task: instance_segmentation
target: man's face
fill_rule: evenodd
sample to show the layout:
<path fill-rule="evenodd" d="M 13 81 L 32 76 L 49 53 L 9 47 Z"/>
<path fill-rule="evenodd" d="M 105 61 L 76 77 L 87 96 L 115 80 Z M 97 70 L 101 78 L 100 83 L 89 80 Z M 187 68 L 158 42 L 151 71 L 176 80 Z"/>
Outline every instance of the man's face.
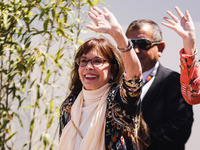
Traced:
<path fill-rule="evenodd" d="M 156 63 L 161 55 L 161 51 L 160 53 L 157 44 L 148 50 L 143 50 L 138 48 L 136 44 L 135 48 L 134 48 L 141 63 L 142 67 L 142 72 L 145 72 L 149 70 L 153 67 L 154 67 Z M 148 24 L 146 24 L 142 26 L 143 27 L 137 30 L 134 30 L 130 32 L 127 34 L 127 38 L 132 39 L 137 39 L 144 38 L 148 39 L 153 42 L 154 40 L 152 38 L 152 27 Z"/>

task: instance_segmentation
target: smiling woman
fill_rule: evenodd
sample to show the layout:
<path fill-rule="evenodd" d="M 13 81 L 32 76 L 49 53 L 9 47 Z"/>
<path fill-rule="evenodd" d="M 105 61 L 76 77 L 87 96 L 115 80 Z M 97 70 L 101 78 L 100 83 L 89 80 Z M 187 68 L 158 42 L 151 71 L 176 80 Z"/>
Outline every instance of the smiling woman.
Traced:
<path fill-rule="evenodd" d="M 105 8 L 103 8 L 103 11 L 96 7 L 90 9 L 89 15 L 96 25 L 96 26 L 91 25 L 87 26 L 90 29 L 97 32 L 109 34 L 115 41 L 119 48 L 117 49 L 107 38 L 91 38 L 79 47 L 78 51 L 75 57 L 74 66 L 71 75 L 70 94 L 61 106 L 60 125 L 60 139 L 59 150 L 102 150 L 106 149 L 141 150 L 147 146 L 148 134 L 147 128 L 140 111 L 140 98 L 142 85 L 141 66 L 138 58 L 134 51 L 132 46 L 126 37 L 121 27 L 115 18 L 114 15 Z"/>
<path fill-rule="evenodd" d="M 114 58 L 115 58 L 115 55 L 118 55 L 118 59 L 120 55 L 118 51 L 108 40 L 104 39 L 92 39 L 88 41 L 85 44 L 80 47 L 75 59 L 76 59 L 76 61 L 79 66 L 78 71 L 81 82 L 85 88 L 85 89 L 90 90 L 95 90 L 110 82 L 114 79 L 113 76 L 115 72 L 118 72 L 115 68 L 117 69 L 117 62 Z M 119 62 L 122 64 L 120 70 L 121 72 L 117 75 L 122 75 L 122 74 L 124 70 L 123 65 L 121 60 L 117 61 Z M 115 49 L 115 52 L 112 51 L 112 49 Z M 117 77 L 120 79 L 121 77 L 122 76 Z M 86 52 L 85 48 L 86 49 L 88 50 Z M 115 77 L 116 79 L 116 74 Z"/>

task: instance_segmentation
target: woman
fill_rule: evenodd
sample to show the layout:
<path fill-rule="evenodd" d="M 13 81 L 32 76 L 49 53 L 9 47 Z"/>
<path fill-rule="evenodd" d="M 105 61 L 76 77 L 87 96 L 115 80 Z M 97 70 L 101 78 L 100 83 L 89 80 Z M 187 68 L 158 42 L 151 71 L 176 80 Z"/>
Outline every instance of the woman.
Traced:
<path fill-rule="evenodd" d="M 181 72 L 181 91 L 184 98 L 186 102 L 192 105 L 200 103 L 200 69 L 198 65 L 197 52 L 195 45 L 196 40 L 195 31 L 194 25 L 191 17 L 188 11 L 185 12 L 186 17 L 184 17 L 184 15 L 181 10 L 177 7 L 175 7 L 175 9 L 178 14 L 180 18 L 180 20 L 173 14 L 169 11 L 167 11 L 167 13 L 172 19 L 165 17 L 163 18 L 170 23 L 165 23 L 163 22 L 162 24 L 169 28 L 173 30 L 183 39 L 183 43 L 184 47 L 180 52 L 180 60 L 181 66 L 180 64 Z"/>
<path fill-rule="evenodd" d="M 147 130 L 144 122 L 141 121 L 140 108 L 140 98 L 142 82 L 141 73 L 141 66 L 131 44 L 126 37 L 121 27 L 115 18 L 113 14 L 109 12 L 105 7 L 103 11 L 96 7 L 90 9 L 89 15 L 96 25 L 89 25 L 86 27 L 96 32 L 109 34 L 115 41 L 121 53 L 105 38 L 92 38 L 81 45 L 75 57 L 74 67 L 72 71 L 72 81 L 70 87 L 71 92 L 67 98 L 63 103 L 61 108 L 60 127 L 60 139 L 59 150 L 87 150 L 120 149 L 139 150 L 142 139 L 145 141 Z M 124 73 L 123 81 L 122 78 Z"/>

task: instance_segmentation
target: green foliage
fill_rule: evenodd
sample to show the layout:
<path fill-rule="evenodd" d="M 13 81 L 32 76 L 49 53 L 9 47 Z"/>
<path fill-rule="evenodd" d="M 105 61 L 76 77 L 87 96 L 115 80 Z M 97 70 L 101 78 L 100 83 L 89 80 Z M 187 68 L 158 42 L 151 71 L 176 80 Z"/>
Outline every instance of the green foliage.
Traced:
<path fill-rule="evenodd" d="M 69 81 L 69 76 L 67 75 L 71 68 L 71 61 L 74 57 L 76 47 L 83 42 L 79 38 L 80 34 L 84 29 L 87 17 L 87 11 L 90 7 L 103 2 L 98 0 L 1 0 L 0 5 L 0 118 L 0 149 L 11 149 L 16 147 L 17 142 L 14 141 L 19 137 L 25 137 L 26 140 L 21 140 L 18 149 L 56 149 L 58 142 L 58 128 L 59 108 L 67 93 L 67 85 Z"/>

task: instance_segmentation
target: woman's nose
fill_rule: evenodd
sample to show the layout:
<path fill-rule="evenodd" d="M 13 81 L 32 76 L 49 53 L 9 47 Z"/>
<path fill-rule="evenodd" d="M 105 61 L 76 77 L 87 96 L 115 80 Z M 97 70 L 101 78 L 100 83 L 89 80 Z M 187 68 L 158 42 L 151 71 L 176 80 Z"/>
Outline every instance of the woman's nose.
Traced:
<path fill-rule="evenodd" d="M 87 66 L 86 64 L 86 68 L 90 68 L 88 69 L 93 68 L 94 68 L 94 67 L 91 61 L 88 61 Z"/>

